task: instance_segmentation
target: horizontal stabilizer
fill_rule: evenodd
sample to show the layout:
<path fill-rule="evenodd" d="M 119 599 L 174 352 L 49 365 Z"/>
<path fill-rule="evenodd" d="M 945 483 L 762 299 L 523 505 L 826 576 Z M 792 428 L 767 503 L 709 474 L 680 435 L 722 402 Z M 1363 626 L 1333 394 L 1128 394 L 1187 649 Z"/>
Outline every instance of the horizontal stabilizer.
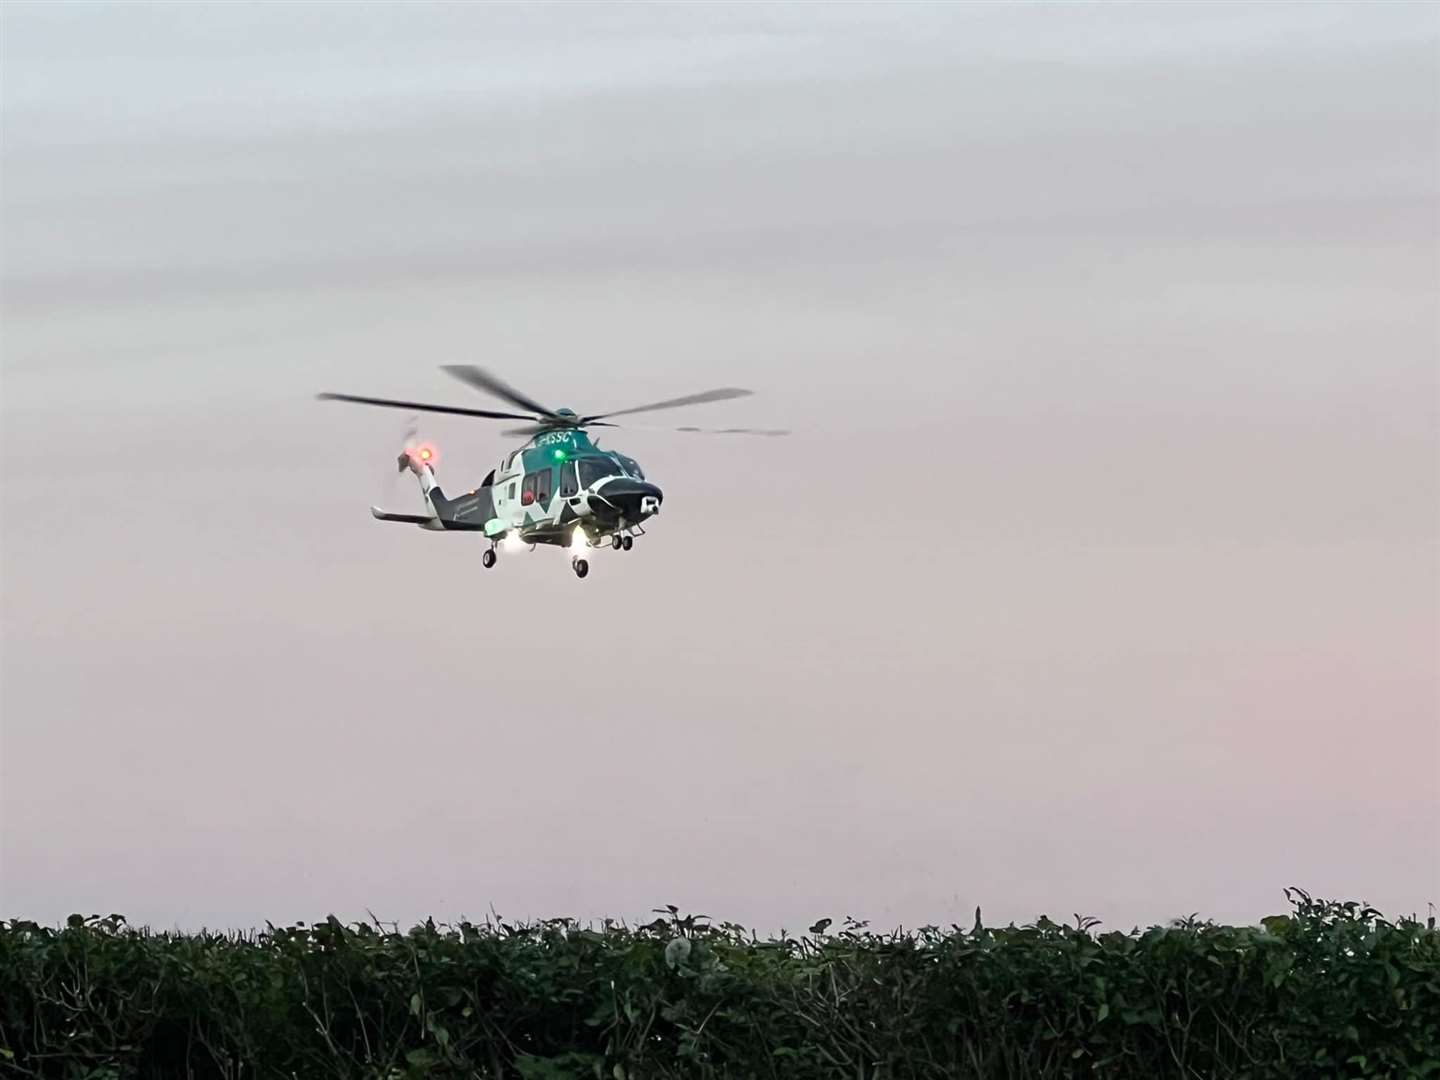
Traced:
<path fill-rule="evenodd" d="M 424 525 L 435 521 L 433 517 L 425 515 L 395 513 L 383 511 L 379 508 L 372 506 L 371 511 L 373 517 L 378 520 L 419 525 Z"/>

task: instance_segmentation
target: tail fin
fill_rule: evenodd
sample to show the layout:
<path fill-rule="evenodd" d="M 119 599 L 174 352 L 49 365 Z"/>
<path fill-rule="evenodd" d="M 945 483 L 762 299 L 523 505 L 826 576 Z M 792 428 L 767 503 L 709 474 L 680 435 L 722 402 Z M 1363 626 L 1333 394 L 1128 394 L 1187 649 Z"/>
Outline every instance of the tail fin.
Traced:
<path fill-rule="evenodd" d="M 429 459 L 408 450 L 401 453 L 397 463 L 401 472 L 408 468 L 417 476 L 422 494 L 428 509 L 434 517 L 443 518 L 449 503 L 437 481 Z"/>
<path fill-rule="evenodd" d="M 400 471 L 408 469 L 416 475 L 429 514 L 422 527 L 434 530 L 485 531 L 487 525 L 492 524 L 493 508 L 488 490 L 467 493 L 454 500 L 447 499 L 436 480 L 433 467 L 435 456 L 432 450 L 427 454 L 422 446 L 420 451 L 408 450 L 399 457 Z M 383 520 L 398 520 L 394 515 Z"/>

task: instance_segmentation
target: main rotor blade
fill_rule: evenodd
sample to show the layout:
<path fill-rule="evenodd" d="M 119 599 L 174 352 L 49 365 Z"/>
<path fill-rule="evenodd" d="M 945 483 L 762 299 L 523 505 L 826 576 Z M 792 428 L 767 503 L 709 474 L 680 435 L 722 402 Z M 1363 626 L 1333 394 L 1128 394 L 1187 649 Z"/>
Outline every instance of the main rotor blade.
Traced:
<path fill-rule="evenodd" d="M 415 402 L 332 393 L 321 393 L 316 396 L 321 400 L 331 400 L 387 407 L 475 417 L 499 419 L 532 420 L 528 415 Z"/>
<path fill-rule="evenodd" d="M 691 426 L 670 427 L 653 425 L 607 425 L 601 424 L 596 426 L 612 426 L 623 432 L 633 432 L 631 431 L 670 433 L 677 432 L 716 435 L 747 435 L 769 437 L 787 436 L 791 434 L 790 429 L 767 429 L 734 427 L 722 429 L 710 429 Z"/>
<path fill-rule="evenodd" d="M 540 404 L 477 366 L 471 365 L 443 365 L 442 370 L 470 386 L 498 397 L 516 406 L 546 417 L 558 418 L 554 411 Z"/>
<path fill-rule="evenodd" d="M 626 409 L 584 417 L 581 422 L 588 423 L 599 419 L 716 401 L 732 399 L 751 395 L 752 391 L 734 387 L 716 389 L 682 397 Z"/>
<path fill-rule="evenodd" d="M 735 434 L 741 434 L 771 437 L 786 436 L 790 434 L 789 429 L 764 429 L 742 428 L 712 429 L 705 429 L 687 426 L 673 429 L 680 432 L 724 435 Z"/>
<path fill-rule="evenodd" d="M 529 438 L 548 431 L 555 430 L 551 425 L 541 424 L 533 424 L 522 427 L 503 430 L 500 434 L 506 437 L 522 437 Z"/>

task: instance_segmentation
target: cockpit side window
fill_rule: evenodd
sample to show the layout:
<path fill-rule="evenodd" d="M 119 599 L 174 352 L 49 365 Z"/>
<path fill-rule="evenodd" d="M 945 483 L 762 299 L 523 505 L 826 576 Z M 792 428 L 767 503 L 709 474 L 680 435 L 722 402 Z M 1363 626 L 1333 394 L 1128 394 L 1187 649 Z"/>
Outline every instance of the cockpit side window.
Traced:
<path fill-rule="evenodd" d="M 580 485 L 587 488 L 601 479 L 622 474 L 621 468 L 614 461 L 607 458 L 593 457 L 584 457 L 578 463 Z"/>
<path fill-rule="evenodd" d="M 561 466 L 560 485 L 560 496 L 567 498 L 576 495 L 579 487 L 576 474 L 576 463 L 568 462 Z"/>

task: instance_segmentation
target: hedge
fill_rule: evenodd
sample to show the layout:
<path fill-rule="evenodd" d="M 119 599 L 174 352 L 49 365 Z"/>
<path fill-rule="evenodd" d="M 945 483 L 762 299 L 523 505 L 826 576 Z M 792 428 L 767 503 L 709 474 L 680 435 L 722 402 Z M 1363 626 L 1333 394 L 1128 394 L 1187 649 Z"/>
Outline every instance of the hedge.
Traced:
<path fill-rule="evenodd" d="M 651 923 L 583 925 L 571 920 L 399 927 L 326 921 L 246 933 L 158 933 L 131 927 L 120 917 L 75 916 L 58 929 L 19 919 L 0 923 L 0 1075 L 63 1078 L 195 1077 L 476 1078 L 640 1080 L 668 1077 L 870 1078 L 1009 1077 L 1440 1077 L 1440 937 L 1433 918 L 1388 920 L 1366 906 L 1317 900 L 1291 889 L 1292 912 L 1247 928 L 1192 918 L 1133 932 L 1101 932 L 1092 919 L 993 928 L 982 925 L 876 933 L 860 922 L 820 920 L 803 936 L 762 939 L 738 926 L 663 908 Z"/>

